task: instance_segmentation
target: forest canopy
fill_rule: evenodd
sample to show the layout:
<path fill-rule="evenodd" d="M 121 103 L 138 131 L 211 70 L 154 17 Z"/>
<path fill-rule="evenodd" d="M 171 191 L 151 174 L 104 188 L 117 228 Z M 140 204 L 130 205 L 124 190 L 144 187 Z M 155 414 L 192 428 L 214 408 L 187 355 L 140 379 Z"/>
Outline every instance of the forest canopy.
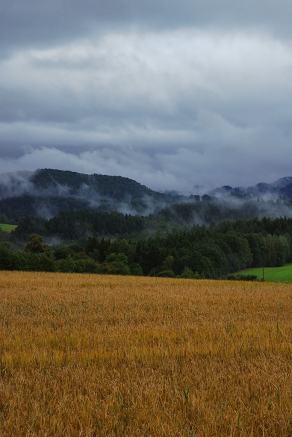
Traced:
<path fill-rule="evenodd" d="M 0 248 L 0 269 L 6 270 L 60 271 L 65 272 L 145 275 L 154 276 L 198 278 L 222 278 L 246 268 L 268 266 L 280 266 L 292 261 L 292 219 L 269 219 L 227 222 L 212 227 L 196 226 L 188 230 L 178 230 L 162 234 L 156 233 L 152 235 L 127 238 L 120 238 L 91 236 L 78 240 L 67 242 L 58 241 L 49 243 L 42 235 L 33 232 L 36 228 L 31 222 L 27 223 L 28 231 L 32 231 L 31 235 L 20 244 L 16 243 L 15 236 L 19 230 L 15 234 L 10 241 L 2 241 Z M 114 213 L 106 226 L 116 229 L 125 227 L 125 232 L 130 226 L 138 235 L 143 226 L 143 219 L 136 217 L 122 219 L 119 214 Z M 65 221 L 62 226 L 74 237 L 74 231 Z"/>

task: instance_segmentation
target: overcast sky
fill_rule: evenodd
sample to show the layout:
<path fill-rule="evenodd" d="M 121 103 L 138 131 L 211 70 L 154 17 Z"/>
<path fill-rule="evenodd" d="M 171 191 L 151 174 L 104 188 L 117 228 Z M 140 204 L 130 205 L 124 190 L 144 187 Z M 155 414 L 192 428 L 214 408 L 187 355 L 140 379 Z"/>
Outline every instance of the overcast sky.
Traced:
<path fill-rule="evenodd" d="M 50 167 L 85 172 L 128 176 L 156 189 L 195 192 L 199 186 L 212 187 L 225 184 L 248 185 L 261 181 L 272 181 L 283 176 L 292 176 L 292 0 L 9 0 L 0 0 L 0 172 Z"/>

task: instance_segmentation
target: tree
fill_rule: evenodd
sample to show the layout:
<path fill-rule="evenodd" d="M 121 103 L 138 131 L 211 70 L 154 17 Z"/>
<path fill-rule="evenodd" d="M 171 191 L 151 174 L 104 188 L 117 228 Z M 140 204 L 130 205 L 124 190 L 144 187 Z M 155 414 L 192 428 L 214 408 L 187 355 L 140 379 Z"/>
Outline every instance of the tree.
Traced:
<path fill-rule="evenodd" d="M 1 244 L 0 247 L 0 269 L 3 270 L 13 270 L 17 268 L 17 264 L 15 255 L 8 245 L 6 244 Z"/>
<path fill-rule="evenodd" d="M 49 247 L 46 244 L 45 245 L 41 236 L 36 234 L 33 234 L 28 242 L 25 247 L 25 249 L 27 252 L 36 253 L 45 253 L 49 251 Z"/>
<path fill-rule="evenodd" d="M 200 279 L 201 277 L 198 273 L 194 273 L 193 270 L 188 267 L 185 267 L 181 275 L 180 276 L 181 278 L 190 279 Z"/>
<path fill-rule="evenodd" d="M 101 269 L 100 265 L 90 258 L 85 258 L 83 259 L 75 260 L 75 271 L 79 273 L 100 273 L 102 269 Z"/>
<path fill-rule="evenodd" d="M 76 264 L 74 260 L 71 256 L 66 257 L 68 258 L 61 259 L 56 262 L 56 267 L 57 271 L 65 273 L 72 273 L 76 271 Z"/>
<path fill-rule="evenodd" d="M 143 271 L 141 266 L 137 263 L 133 263 L 130 265 L 130 269 L 131 275 L 137 276 L 141 276 L 143 275 Z"/>
<path fill-rule="evenodd" d="M 105 273 L 112 274 L 129 275 L 130 273 L 130 269 L 128 263 L 128 259 L 126 255 L 122 253 L 112 253 L 106 257 L 106 260 L 103 266 L 104 270 Z"/>
<path fill-rule="evenodd" d="M 26 270 L 35 271 L 52 272 L 56 270 L 55 262 L 52 256 L 48 253 L 27 253 L 24 259 L 23 260 L 25 263 L 25 268 Z"/>
<path fill-rule="evenodd" d="M 164 260 L 161 266 L 161 270 L 172 270 L 173 268 L 174 261 L 174 257 L 172 255 L 168 255 Z"/>

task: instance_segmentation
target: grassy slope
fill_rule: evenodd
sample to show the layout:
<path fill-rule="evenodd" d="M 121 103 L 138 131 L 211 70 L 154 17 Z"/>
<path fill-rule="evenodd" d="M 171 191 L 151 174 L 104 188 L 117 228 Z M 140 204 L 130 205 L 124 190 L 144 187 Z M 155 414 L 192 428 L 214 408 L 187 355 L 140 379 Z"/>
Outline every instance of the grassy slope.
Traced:
<path fill-rule="evenodd" d="M 17 226 L 16 225 L 6 224 L 1 224 L 0 222 L 0 232 L 4 232 L 8 233 L 13 232 L 16 228 Z"/>
<path fill-rule="evenodd" d="M 185 436 L 261 436 L 278 437 L 291 435 L 291 346 L 292 286 L 280 284 L 222 281 L 201 281 L 145 278 L 10 272 L 0 272 L 0 372 L 1 377 L 0 416 L 0 436 L 65 436 Z"/>
<path fill-rule="evenodd" d="M 281 282 L 292 283 L 292 264 L 289 264 L 284 266 L 278 267 L 269 267 L 264 269 L 265 275 L 265 279 L 266 281 L 277 282 Z M 251 268 L 253 269 L 249 269 L 241 271 L 240 274 L 253 275 L 257 276 L 260 281 L 263 277 L 263 269 L 261 268 Z"/>

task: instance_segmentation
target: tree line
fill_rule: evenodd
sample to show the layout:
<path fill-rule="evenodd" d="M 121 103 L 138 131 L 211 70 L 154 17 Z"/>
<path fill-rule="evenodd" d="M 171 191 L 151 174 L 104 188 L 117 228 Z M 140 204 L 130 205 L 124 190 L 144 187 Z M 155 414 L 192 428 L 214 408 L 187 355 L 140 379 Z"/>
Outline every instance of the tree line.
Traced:
<path fill-rule="evenodd" d="M 247 221 L 228 222 L 209 228 L 196 226 L 189 230 L 171 232 L 164 235 L 157 234 L 146 238 L 102 238 L 95 236 L 71 243 L 54 245 L 49 246 L 40 235 L 33 234 L 21 248 L 3 241 L 0 245 L 0 269 L 12 270 L 54 271 L 65 272 L 146 275 L 155 276 L 197 278 L 222 278 L 246 268 L 268 266 L 280 266 L 292 261 L 292 219 L 255 219 Z M 139 220 L 135 225 L 139 226 Z"/>
<path fill-rule="evenodd" d="M 27 199 L 20 202 L 13 200 L 18 206 L 25 205 L 31 212 L 30 216 L 26 210 L 26 214 L 17 213 L 17 220 L 11 221 L 18 225 L 17 230 L 14 235 L 16 240 L 25 241 L 33 232 L 45 237 L 58 238 L 68 241 L 82 239 L 87 236 L 135 238 L 152 234 L 158 232 L 165 235 L 174 231 L 190 229 L 197 224 L 203 224 L 209 227 L 231 220 L 236 223 L 240 220 L 245 221 L 260 215 L 259 206 L 256 202 L 243 202 L 239 205 L 233 206 L 223 201 L 218 201 L 204 195 L 200 201 L 185 202 L 171 205 L 164 208 L 162 203 L 160 210 L 148 215 L 133 215 L 105 209 L 105 205 L 90 209 L 85 207 L 83 203 L 79 204 L 75 199 L 55 199 L 58 205 L 54 208 L 39 199 L 33 206 Z M 46 218 L 38 216 L 35 210 L 40 214 L 48 214 Z M 261 203 L 262 207 L 270 208 L 268 204 Z M 262 232 L 259 225 L 256 232 Z M 5 204 L 6 213 L 9 209 Z M 62 212 L 57 211 L 62 206 Z M 276 208 L 275 203 L 272 208 Z"/>

